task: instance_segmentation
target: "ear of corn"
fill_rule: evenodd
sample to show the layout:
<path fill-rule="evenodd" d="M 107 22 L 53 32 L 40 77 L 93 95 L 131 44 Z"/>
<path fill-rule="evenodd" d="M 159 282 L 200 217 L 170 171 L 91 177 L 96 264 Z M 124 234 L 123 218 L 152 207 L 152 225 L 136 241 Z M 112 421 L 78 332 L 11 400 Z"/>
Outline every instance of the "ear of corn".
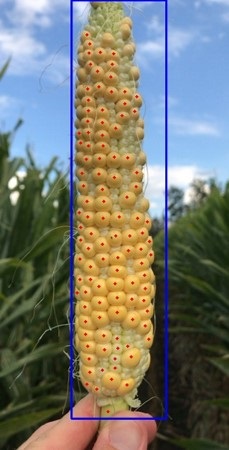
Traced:
<path fill-rule="evenodd" d="M 153 302 L 155 291 L 154 276 L 151 266 L 154 256 L 152 248 L 152 239 L 149 235 L 151 220 L 148 213 L 149 203 L 143 193 L 143 170 L 146 158 L 142 148 L 142 140 L 144 136 L 144 123 L 138 114 L 142 103 L 141 95 L 137 91 L 138 86 L 139 70 L 133 63 L 135 48 L 132 36 L 132 20 L 124 15 L 122 4 L 113 2 L 101 3 L 93 2 L 88 24 L 82 32 L 78 52 L 78 61 L 75 104 L 77 117 L 76 122 L 77 205 L 76 216 L 78 233 L 75 258 L 76 332 L 75 341 L 80 360 L 80 376 L 83 386 L 95 395 L 104 417 L 129 407 L 138 407 L 137 390 L 150 364 L 150 349 L 153 339 L 153 327 L 151 319 L 154 311 Z"/>

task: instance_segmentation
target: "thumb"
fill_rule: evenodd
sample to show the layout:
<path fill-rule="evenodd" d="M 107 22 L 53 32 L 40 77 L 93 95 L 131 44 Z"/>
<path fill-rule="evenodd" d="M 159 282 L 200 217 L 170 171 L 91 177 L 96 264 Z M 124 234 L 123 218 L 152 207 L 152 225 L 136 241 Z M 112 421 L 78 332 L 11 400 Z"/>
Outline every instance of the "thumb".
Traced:
<path fill-rule="evenodd" d="M 126 420 L 109 420 L 102 428 L 98 435 L 97 440 L 92 450 L 147 450 L 148 445 L 154 438 L 156 434 L 156 424 L 154 420 L 135 420 L 138 419 L 149 419 L 152 417 L 148 414 L 133 412 L 123 412 L 115 415 L 114 417 L 118 418 L 119 416 L 129 418 L 130 420 L 124 419 Z"/>

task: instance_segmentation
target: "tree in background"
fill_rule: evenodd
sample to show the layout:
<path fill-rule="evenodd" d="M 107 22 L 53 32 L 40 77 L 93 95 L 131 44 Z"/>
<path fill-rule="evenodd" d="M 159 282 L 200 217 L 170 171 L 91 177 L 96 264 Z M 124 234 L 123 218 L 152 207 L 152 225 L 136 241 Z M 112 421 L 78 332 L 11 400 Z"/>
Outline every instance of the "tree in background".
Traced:
<path fill-rule="evenodd" d="M 198 179 L 194 179 L 189 188 L 188 187 L 189 195 L 189 199 L 185 201 L 185 194 L 183 190 L 175 186 L 171 186 L 168 191 L 168 204 L 169 222 L 173 223 L 177 220 L 185 215 L 189 212 L 199 208 L 206 200 L 211 193 L 215 190 L 220 190 L 220 187 L 217 183 L 215 179 L 211 178 L 208 180 Z"/>
<path fill-rule="evenodd" d="M 171 186 L 168 191 L 168 205 L 169 221 L 172 222 L 176 221 L 178 219 L 183 216 L 186 210 L 186 207 L 184 203 L 184 194 L 183 190 L 175 186 Z"/>

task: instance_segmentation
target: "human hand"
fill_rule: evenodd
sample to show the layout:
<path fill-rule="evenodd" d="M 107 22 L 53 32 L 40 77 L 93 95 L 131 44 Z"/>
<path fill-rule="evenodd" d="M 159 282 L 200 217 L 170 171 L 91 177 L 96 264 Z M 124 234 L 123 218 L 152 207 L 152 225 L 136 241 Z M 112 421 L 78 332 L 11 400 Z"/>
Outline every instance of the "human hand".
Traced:
<path fill-rule="evenodd" d="M 148 444 L 154 439 L 156 432 L 156 426 L 155 421 L 149 420 L 133 420 L 136 418 L 150 418 L 148 414 L 127 411 L 116 414 L 114 417 L 130 417 L 131 420 L 109 420 L 98 432 L 99 420 L 90 420 L 93 417 L 99 417 L 99 412 L 95 405 L 93 395 L 89 394 L 79 402 L 74 408 L 74 417 L 86 417 L 88 420 L 71 420 L 68 412 L 62 419 L 47 423 L 36 430 L 30 438 L 17 449 L 20 450 L 87 450 L 91 449 L 96 450 L 147 450 Z"/>

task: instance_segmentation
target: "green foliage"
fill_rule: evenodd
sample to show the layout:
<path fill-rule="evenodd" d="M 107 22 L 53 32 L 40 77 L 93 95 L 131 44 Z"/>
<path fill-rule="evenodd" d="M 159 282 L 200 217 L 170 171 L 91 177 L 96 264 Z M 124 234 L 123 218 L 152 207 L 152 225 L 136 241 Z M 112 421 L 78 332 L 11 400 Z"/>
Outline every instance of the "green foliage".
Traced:
<path fill-rule="evenodd" d="M 169 441 L 178 448 L 201 450 L 207 448 L 217 449 L 224 448 L 229 441 L 228 430 L 228 404 L 229 400 L 226 388 L 228 384 L 229 336 L 229 184 L 227 184 L 223 193 L 213 182 L 209 195 L 200 202 L 198 207 L 192 209 L 169 227 L 169 312 L 170 334 L 169 354 L 170 374 L 170 415 L 173 423 L 164 426 L 164 433 L 168 436 L 179 436 L 181 438 Z M 157 268 L 163 268 L 163 232 L 155 238 L 155 252 L 157 256 Z M 163 277 L 159 269 L 157 280 L 159 285 L 163 283 Z"/>
<path fill-rule="evenodd" d="M 8 58 L 8 59 L 1 69 L 0 70 L 0 80 L 2 79 L 8 68 L 11 60 L 11 58 Z"/>
<path fill-rule="evenodd" d="M 23 121 L 19 120 L 11 132 L 0 134 L 0 221 L 1 225 L 0 232 L 0 364 L 0 448 L 9 449 L 15 448 L 23 442 L 39 424 L 60 414 L 67 407 L 68 359 L 63 352 L 68 353 L 69 339 L 68 313 L 69 303 L 68 281 L 69 275 L 69 197 L 68 180 L 58 168 L 57 158 L 53 159 L 45 169 L 40 169 L 36 164 L 28 148 L 26 158 L 18 158 L 10 159 L 10 146 L 15 132 Z"/>
<path fill-rule="evenodd" d="M 210 440 L 204 439 L 179 439 L 174 441 L 174 443 L 178 443 L 179 447 L 187 450 L 228 450 L 228 446 L 217 443 Z"/>

